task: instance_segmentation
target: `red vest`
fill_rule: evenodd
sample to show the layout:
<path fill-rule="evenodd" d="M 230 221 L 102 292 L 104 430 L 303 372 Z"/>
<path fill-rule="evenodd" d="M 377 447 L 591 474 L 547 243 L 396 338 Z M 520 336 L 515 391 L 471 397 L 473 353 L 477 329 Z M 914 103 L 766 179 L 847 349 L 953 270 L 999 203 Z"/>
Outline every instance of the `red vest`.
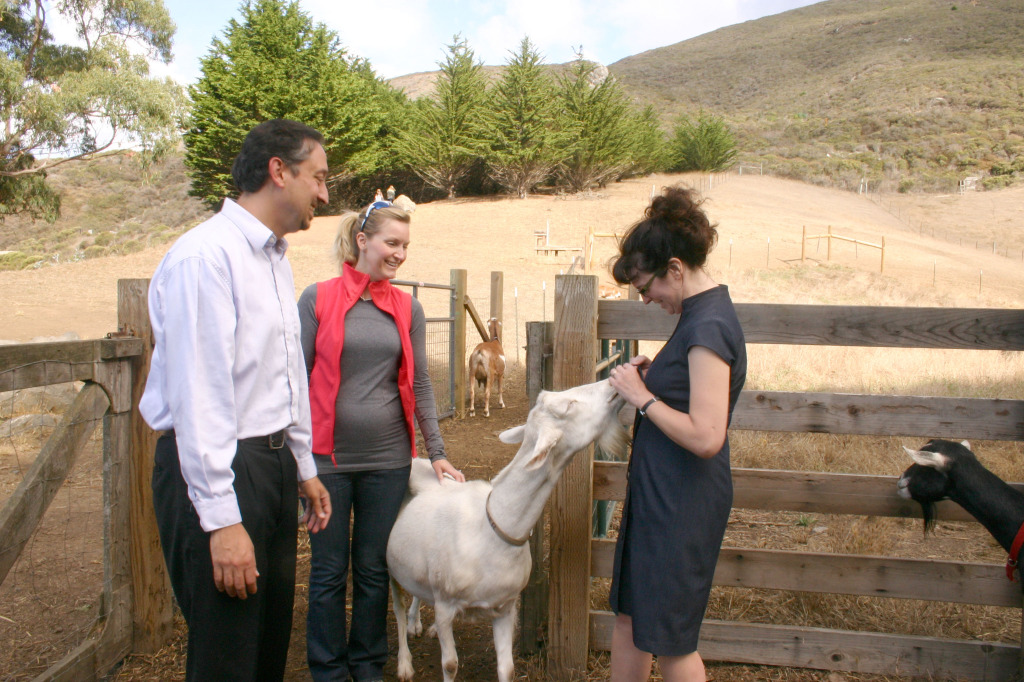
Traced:
<path fill-rule="evenodd" d="M 315 343 L 315 360 L 309 383 L 313 443 L 312 449 L 315 454 L 330 455 L 334 461 L 334 433 L 336 402 L 341 381 L 340 362 L 344 339 L 345 315 L 358 299 L 369 281 L 369 276 L 356 270 L 346 263 L 341 276 L 317 284 L 317 294 L 315 311 L 318 327 Z M 410 335 L 412 308 L 412 296 L 392 286 L 387 279 L 368 283 L 374 305 L 394 318 L 401 341 L 402 355 L 398 375 L 398 388 L 410 439 L 412 457 L 416 456 L 414 423 L 415 397 L 413 385 L 414 377 L 414 358 Z"/>

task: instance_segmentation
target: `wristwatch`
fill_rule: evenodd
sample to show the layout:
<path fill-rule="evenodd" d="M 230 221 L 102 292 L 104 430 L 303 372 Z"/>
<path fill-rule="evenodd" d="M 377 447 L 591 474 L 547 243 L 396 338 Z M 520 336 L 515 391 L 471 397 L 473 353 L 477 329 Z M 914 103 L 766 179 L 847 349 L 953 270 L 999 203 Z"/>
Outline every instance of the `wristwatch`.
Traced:
<path fill-rule="evenodd" d="M 639 414 L 644 417 L 648 416 L 647 415 L 647 411 L 651 405 L 661 400 L 657 397 L 653 397 L 642 406 L 638 410 Z"/>

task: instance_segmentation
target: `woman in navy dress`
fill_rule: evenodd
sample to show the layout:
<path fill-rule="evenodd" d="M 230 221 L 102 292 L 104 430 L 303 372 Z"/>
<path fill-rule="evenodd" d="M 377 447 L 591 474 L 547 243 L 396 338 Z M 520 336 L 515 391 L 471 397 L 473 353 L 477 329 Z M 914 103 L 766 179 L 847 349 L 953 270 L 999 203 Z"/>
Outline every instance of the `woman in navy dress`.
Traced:
<path fill-rule="evenodd" d="M 611 385 L 638 410 L 629 469 L 627 495 L 618 536 L 610 601 L 616 616 L 612 642 L 611 679 L 615 682 L 648 680 L 655 655 L 665 681 L 705 682 L 705 669 L 696 645 L 733 499 L 727 428 L 746 375 L 745 340 L 726 286 L 715 283 L 703 267 L 718 237 L 693 191 L 669 187 L 646 209 L 644 219 L 634 225 L 624 237 L 612 272 L 617 282 L 634 284 L 645 303 L 655 302 L 679 319 L 671 338 L 653 360 L 640 356 L 611 372 Z"/>

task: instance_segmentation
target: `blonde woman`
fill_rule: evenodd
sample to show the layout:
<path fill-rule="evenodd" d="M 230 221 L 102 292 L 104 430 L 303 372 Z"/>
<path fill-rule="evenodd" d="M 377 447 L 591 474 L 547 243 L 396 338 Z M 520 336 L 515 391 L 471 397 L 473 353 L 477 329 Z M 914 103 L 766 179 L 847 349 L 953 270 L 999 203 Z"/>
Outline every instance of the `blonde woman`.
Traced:
<path fill-rule="evenodd" d="M 448 462 L 438 427 L 434 397 L 426 365 L 425 318 L 420 302 L 390 284 L 406 258 L 410 240 L 410 215 L 384 201 L 376 201 L 362 211 L 343 216 L 334 248 L 342 275 L 307 287 L 299 299 L 302 348 L 309 377 L 314 457 L 321 480 L 330 494 L 335 518 L 328 531 L 319 532 L 312 543 L 307 629 L 307 658 L 313 680 L 380 681 L 387 656 L 386 620 L 389 584 L 385 555 L 386 544 L 408 484 L 412 456 L 416 456 L 414 422 L 418 422 L 431 461 L 439 479 L 446 473 L 461 481 L 465 478 Z M 346 635 L 346 580 L 351 558 L 353 588 L 351 628 Z"/>

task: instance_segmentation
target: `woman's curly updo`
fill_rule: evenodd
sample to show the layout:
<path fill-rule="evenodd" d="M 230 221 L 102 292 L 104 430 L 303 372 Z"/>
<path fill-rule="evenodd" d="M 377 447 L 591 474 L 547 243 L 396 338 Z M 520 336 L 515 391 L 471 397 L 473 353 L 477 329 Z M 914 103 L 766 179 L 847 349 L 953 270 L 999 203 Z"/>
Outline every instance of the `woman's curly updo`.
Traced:
<path fill-rule="evenodd" d="M 644 213 L 644 218 L 632 226 L 622 238 L 619 244 L 619 255 L 613 264 L 612 275 L 619 284 L 631 283 L 637 272 L 655 273 L 665 269 L 670 259 L 676 258 L 691 269 L 698 269 L 705 265 L 707 258 L 717 241 L 716 225 L 711 224 L 701 206 L 704 200 L 698 199 L 695 191 L 677 186 L 665 188 L 660 196 L 655 197 Z"/>

